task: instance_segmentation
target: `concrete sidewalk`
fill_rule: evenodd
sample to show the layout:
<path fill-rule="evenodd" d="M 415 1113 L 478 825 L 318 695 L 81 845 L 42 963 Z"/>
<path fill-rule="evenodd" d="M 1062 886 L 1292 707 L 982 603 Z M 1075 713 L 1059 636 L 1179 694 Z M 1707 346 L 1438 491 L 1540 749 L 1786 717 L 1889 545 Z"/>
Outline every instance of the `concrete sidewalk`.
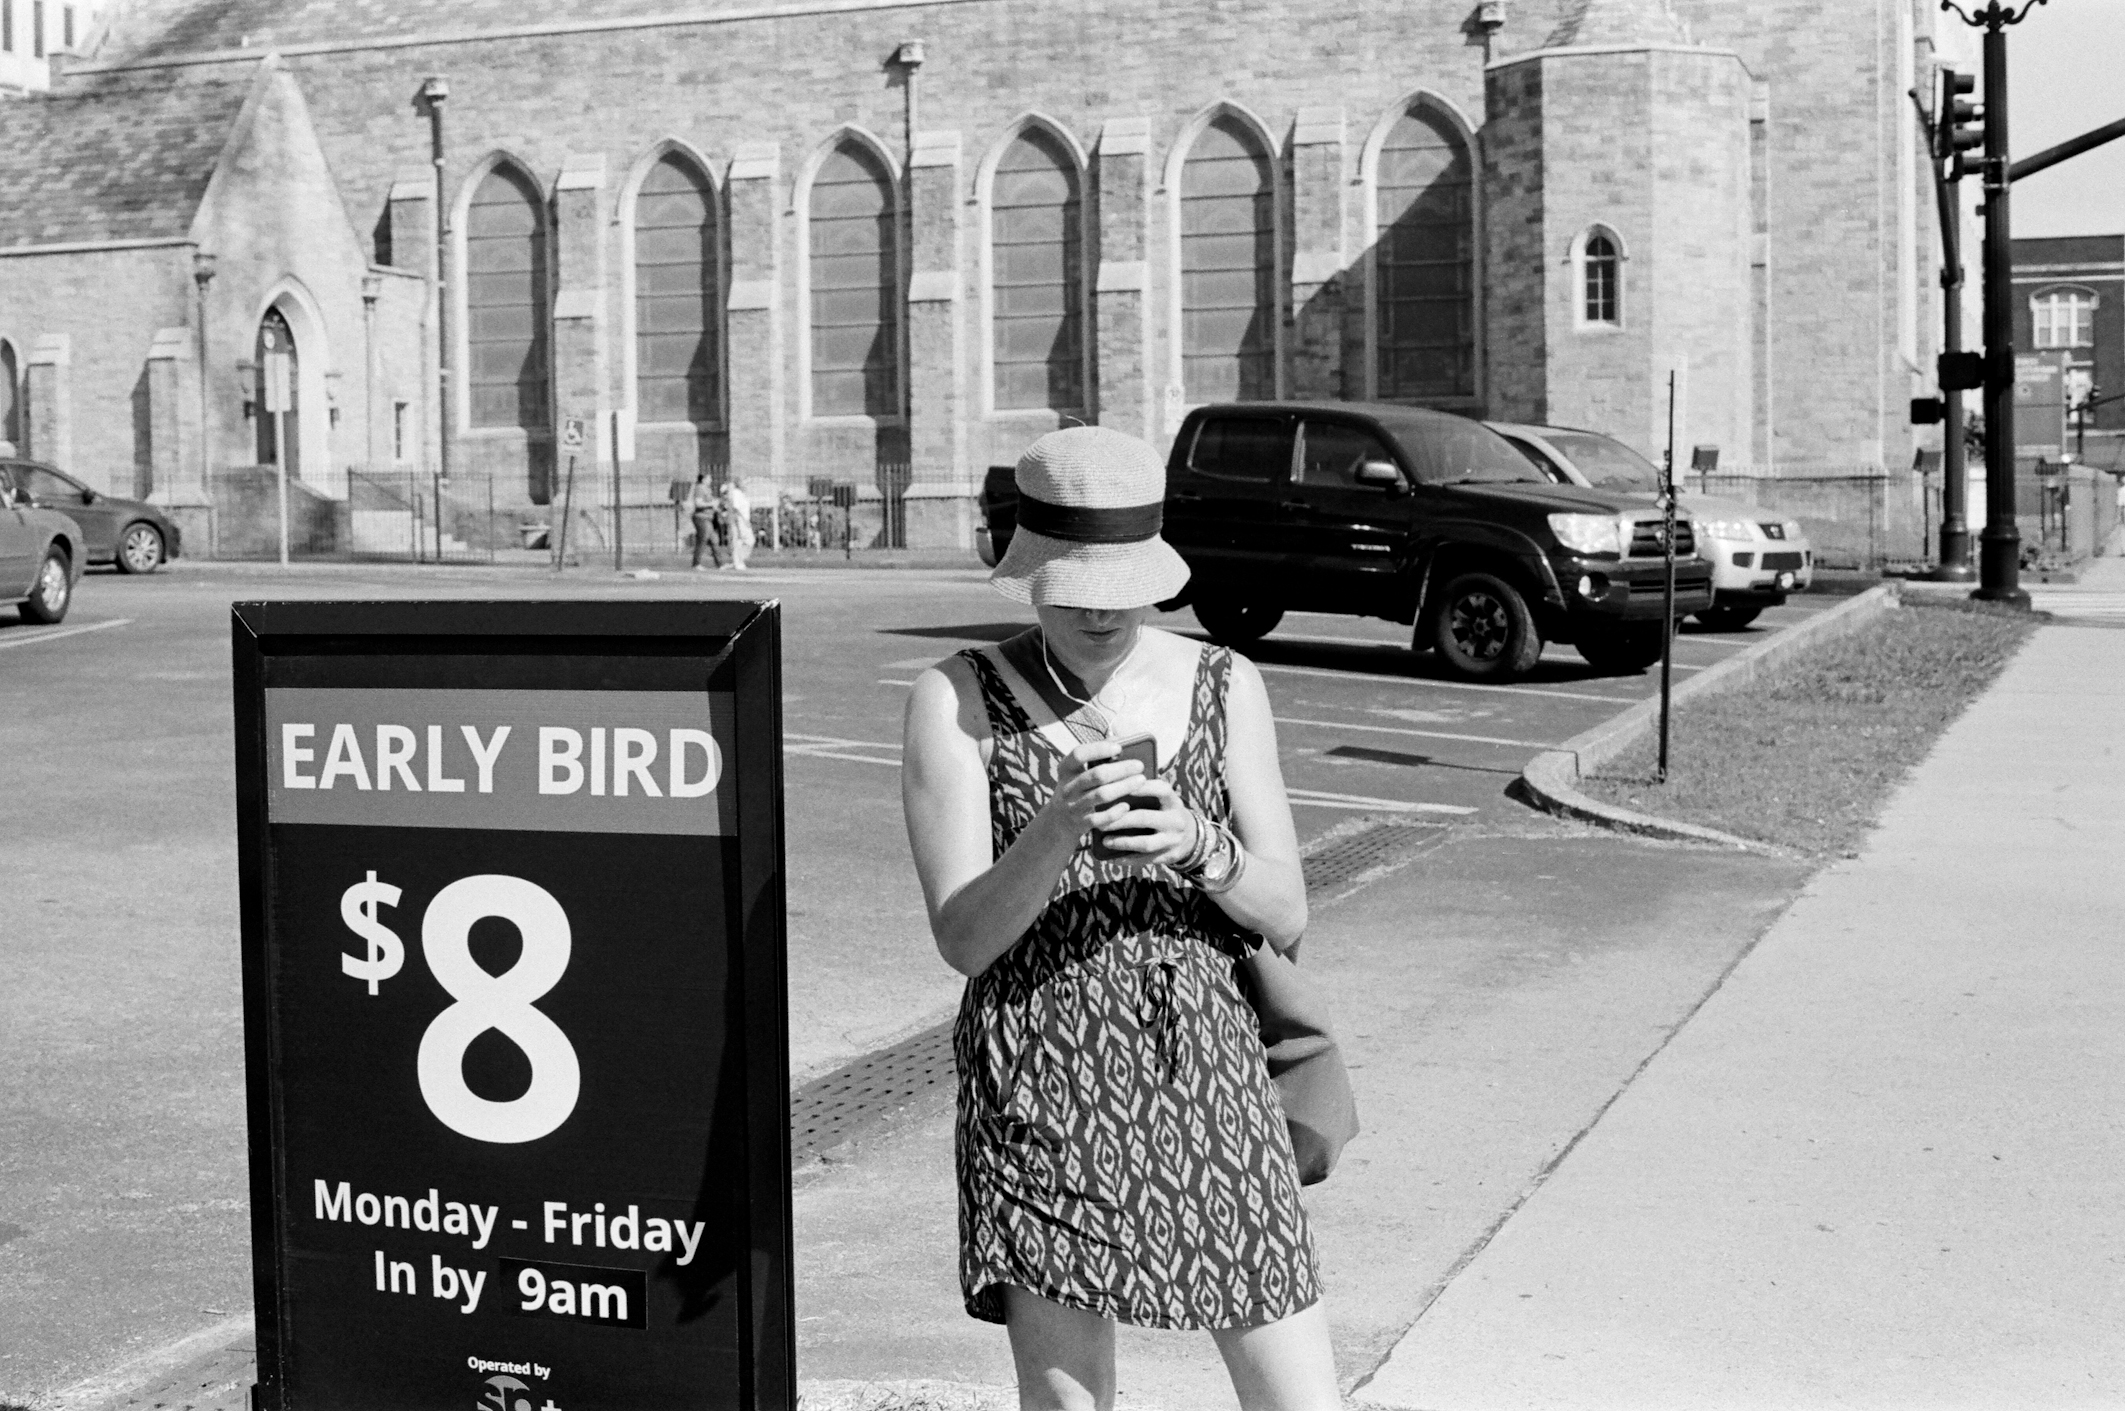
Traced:
<path fill-rule="evenodd" d="M 2125 864 L 2125 633 L 2098 628 L 2044 627 L 1896 794 L 1862 856 L 1823 873 L 1405 1336 L 1357 1398 L 1385 1406 L 1461 1411 L 1467 1408 L 2059 1407 L 2125 1403 Z"/>

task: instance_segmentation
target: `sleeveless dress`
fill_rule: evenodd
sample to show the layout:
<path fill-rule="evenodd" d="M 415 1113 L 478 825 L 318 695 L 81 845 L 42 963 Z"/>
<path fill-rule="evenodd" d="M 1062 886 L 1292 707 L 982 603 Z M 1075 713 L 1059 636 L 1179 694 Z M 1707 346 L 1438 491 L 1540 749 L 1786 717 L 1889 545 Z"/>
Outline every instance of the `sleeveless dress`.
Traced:
<path fill-rule="evenodd" d="M 1256 1017 L 1235 982 L 1234 965 L 1257 941 L 1168 867 L 1136 870 L 1094 858 L 1085 843 L 1027 935 L 967 985 L 953 1034 L 958 1076 L 956 1143 L 963 1297 L 973 1318 L 1004 1322 L 1003 1284 L 1128 1324 L 1166 1329 L 1212 1329 L 1275 1321 L 1318 1301 L 1317 1268 L 1284 1117 L 1266 1068 Z M 1000 857 L 1057 786 L 1062 753 L 1039 731 L 985 653 L 968 650 L 995 743 L 988 769 L 994 853 Z M 1217 820 L 1230 816 L 1223 774 L 1230 653 L 1214 647 L 1198 661 L 1185 744 L 1162 771 L 1186 804 Z"/>

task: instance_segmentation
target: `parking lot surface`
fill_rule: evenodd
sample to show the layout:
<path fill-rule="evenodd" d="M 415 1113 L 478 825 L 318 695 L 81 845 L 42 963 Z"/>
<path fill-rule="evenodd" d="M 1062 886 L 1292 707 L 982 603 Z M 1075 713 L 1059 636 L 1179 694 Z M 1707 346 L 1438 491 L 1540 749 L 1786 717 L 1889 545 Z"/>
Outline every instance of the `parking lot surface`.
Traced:
<path fill-rule="evenodd" d="M 184 563 L 148 579 L 92 574 L 64 626 L 0 625 L 0 749 L 14 834 L 0 897 L 0 1062 L 13 1077 L 0 1107 L 0 1403 L 60 1384 L 249 1306 L 228 648 L 231 601 L 286 598 L 778 597 L 784 606 L 793 1073 L 800 1081 L 934 1021 L 956 1003 L 961 981 L 934 956 L 905 850 L 898 795 L 900 713 L 912 679 L 938 657 L 1019 631 L 1031 613 L 994 595 L 979 571 L 827 570 L 620 579 L 586 572 L 338 566 L 282 568 Z M 1250 652 L 1267 678 L 1302 839 L 1369 815 L 1407 815 L 1471 825 L 1525 821 L 1503 791 L 1528 756 L 1603 720 L 1657 689 L 1656 674 L 1598 676 L 1567 648 L 1552 648 L 1528 682 L 1509 686 L 1462 684 L 1406 650 L 1406 628 L 1354 619 L 1295 613 Z M 1830 600 L 1810 597 L 1773 612 L 1740 634 L 1684 633 L 1675 654 L 1683 678 Z M 1192 633 L 1193 617 L 1180 612 L 1161 624 Z"/>

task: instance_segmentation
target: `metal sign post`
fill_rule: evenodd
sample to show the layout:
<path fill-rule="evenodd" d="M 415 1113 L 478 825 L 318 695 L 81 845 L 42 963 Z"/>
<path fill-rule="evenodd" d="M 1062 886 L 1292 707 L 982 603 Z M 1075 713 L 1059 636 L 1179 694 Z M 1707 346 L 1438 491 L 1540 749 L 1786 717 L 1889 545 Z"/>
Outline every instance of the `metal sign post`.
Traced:
<path fill-rule="evenodd" d="M 1666 446 L 1663 459 L 1660 501 L 1663 513 L 1662 539 L 1665 565 L 1663 611 L 1660 627 L 1663 638 L 1660 687 L 1661 694 L 1658 777 L 1664 784 L 1668 779 L 1671 703 L 1672 654 L 1675 632 L 1674 614 L 1676 509 L 1675 468 L 1675 421 L 1676 375 L 1671 370 L 1668 377 L 1668 417 Z"/>
<path fill-rule="evenodd" d="M 259 1411 L 464 1411 L 660 1411 L 711 1406 L 787 1411 L 794 1403 L 778 607 L 769 602 L 239 603 L 233 613 L 239 855 Z"/>
<path fill-rule="evenodd" d="M 584 421 L 570 416 L 564 420 L 560 448 L 566 459 L 566 464 L 562 510 L 555 532 L 550 537 L 555 572 L 566 566 L 567 539 L 572 515 L 572 500 L 577 456 L 584 450 L 586 442 Z"/>
<path fill-rule="evenodd" d="M 288 488 L 288 468 L 289 450 L 286 434 L 286 418 L 292 398 L 292 372 L 290 352 L 277 346 L 278 341 L 269 330 L 263 360 L 264 410 L 274 418 L 274 443 L 278 485 L 279 561 L 284 566 L 290 562 L 290 526 Z"/>

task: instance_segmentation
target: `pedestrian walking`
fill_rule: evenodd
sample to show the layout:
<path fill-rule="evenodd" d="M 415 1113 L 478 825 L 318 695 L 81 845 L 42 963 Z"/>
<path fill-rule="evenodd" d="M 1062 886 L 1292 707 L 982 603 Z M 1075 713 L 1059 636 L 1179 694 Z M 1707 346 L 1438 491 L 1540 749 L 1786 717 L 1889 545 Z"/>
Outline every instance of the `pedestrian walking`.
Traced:
<path fill-rule="evenodd" d="M 707 571 L 703 559 L 705 554 L 719 570 L 723 565 L 717 542 L 716 521 L 721 501 L 719 494 L 709 482 L 705 470 L 698 474 L 685 502 L 693 527 L 692 570 Z"/>
<path fill-rule="evenodd" d="M 734 476 L 727 481 L 723 491 L 722 505 L 733 569 L 743 571 L 747 569 L 747 560 L 755 541 L 750 500 L 739 479 Z"/>
<path fill-rule="evenodd" d="M 1305 927 L 1305 894 L 1265 688 L 1247 660 L 1148 625 L 1155 604 L 1179 595 L 1189 570 L 1159 535 L 1165 463 L 1147 443 L 1105 427 L 1072 427 L 1040 437 L 1018 462 L 1019 528 L 991 581 L 1007 597 L 1034 605 L 1039 625 L 997 646 L 967 650 L 921 674 L 907 708 L 903 794 L 910 841 L 939 952 L 968 979 L 955 1029 L 961 1285 L 970 1315 L 1007 1325 L 1024 1409 L 1112 1407 L 1116 1323 L 1211 1332 L 1248 1411 L 1331 1411 L 1341 1405 L 1292 1144 L 1237 971 L 1262 944 L 1287 951 Z M 1155 770 L 1143 767 L 1144 735 L 1155 741 Z"/>

